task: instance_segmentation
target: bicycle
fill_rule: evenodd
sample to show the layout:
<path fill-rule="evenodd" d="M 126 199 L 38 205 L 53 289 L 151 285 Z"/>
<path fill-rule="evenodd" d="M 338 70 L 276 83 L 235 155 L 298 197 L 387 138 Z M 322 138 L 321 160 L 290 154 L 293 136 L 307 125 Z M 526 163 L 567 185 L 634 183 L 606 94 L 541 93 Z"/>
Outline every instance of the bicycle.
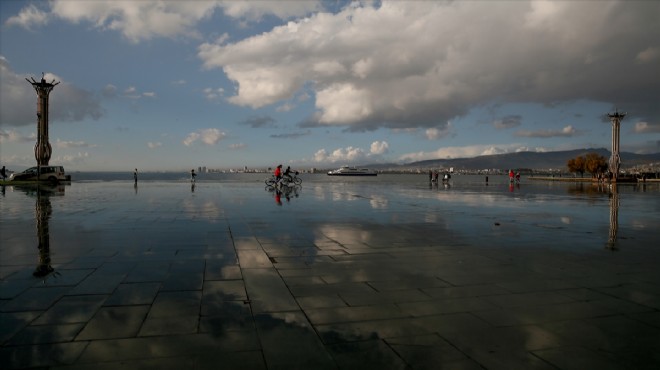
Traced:
<path fill-rule="evenodd" d="M 274 175 L 269 178 L 265 179 L 265 184 L 268 186 L 274 187 L 279 184 L 284 186 L 301 185 L 302 183 L 302 179 L 298 177 L 299 172 L 295 171 L 292 175 L 290 180 L 287 176 L 282 176 L 278 183 L 278 181 Z"/>
<path fill-rule="evenodd" d="M 269 178 L 266 179 L 265 182 L 266 185 L 274 187 L 277 183 L 278 181 L 277 179 L 274 175 Z"/>
<path fill-rule="evenodd" d="M 282 185 L 292 186 L 293 185 L 301 185 L 302 183 L 302 179 L 298 177 L 299 172 L 297 171 L 296 171 L 291 174 L 291 178 L 290 179 L 285 175 L 283 175 L 280 181 Z"/>

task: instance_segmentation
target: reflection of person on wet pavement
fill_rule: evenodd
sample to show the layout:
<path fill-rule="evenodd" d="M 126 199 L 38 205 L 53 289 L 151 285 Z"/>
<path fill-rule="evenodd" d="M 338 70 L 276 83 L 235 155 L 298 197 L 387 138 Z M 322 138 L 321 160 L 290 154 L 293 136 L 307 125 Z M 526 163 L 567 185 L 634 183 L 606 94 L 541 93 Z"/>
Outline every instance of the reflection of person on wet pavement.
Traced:
<path fill-rule="evenodd" d="M 275 197 L 276 204 L 281 206 L 282 205 L 281 198 L 281 194 L 282 194 L 280 190 L 276 190 Z"/>

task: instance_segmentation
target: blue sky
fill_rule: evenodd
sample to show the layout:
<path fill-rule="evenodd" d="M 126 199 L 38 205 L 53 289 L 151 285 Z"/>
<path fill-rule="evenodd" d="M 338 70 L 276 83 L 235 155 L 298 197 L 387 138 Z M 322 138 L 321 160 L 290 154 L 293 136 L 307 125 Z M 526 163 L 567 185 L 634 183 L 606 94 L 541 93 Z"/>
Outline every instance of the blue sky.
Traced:
<path fill-rule="evenodd" d="M 621 150 L 639 153 L 660 152 L 660 2 L 654 1 L 291 1 L 0 1 L 0 163 L 15 171 L 35 164 L 33 149 L 36 139 L 36 93 L 24 79 L 30 77 L 60 81 L 50 96 L 50 142 L 54 149 L 50 164 L 64 164 L 69 171 L 109 170 L 176 171 L 202 166 L 213 168 L 264 168 L 281 163 L 297 168 L 330 168 L 345 164 L 402 163 L 428 159 L 465 157 L 521 151 L 548 151 L 611 146 L 611 125 L 603 116 L 617 108 L 628 113 L 621 126 Z"/>

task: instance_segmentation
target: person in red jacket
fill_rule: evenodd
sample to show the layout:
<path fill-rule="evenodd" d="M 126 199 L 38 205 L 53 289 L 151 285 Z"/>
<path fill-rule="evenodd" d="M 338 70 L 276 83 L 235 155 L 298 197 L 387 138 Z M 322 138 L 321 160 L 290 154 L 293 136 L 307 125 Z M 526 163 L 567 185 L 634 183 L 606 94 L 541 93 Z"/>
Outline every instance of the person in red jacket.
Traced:
<path fill-rule="evenodd" d="M 277 166 L 274 172 L 274 175 L 276 178 L 278 184 L 279 182 L 282 177 L 282 169 L 281 171 L 282 166 L 281 164 Z"/>

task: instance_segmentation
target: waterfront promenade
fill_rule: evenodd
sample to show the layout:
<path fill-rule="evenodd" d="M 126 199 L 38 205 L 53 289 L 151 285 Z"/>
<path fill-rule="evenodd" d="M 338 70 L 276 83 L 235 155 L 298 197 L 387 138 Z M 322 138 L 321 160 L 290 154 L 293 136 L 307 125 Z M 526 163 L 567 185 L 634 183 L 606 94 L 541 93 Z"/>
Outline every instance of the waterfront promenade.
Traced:
<path fill-rule="evenodd" d="M 323 183 L 306 182 L 301 189 L 278 196 L 258 182 L 197 183 L 143 182 L 77 183 L 44 191 L 6 187 L 0 200 L 0 368 L 111 369 L 589 369 L 656 369 L 660 367 L 660 251 L 658 247 L 660 196 L 658 187 L 628 187 L 613 195 L 607 189 L 538 182 L 510 188 L 504 184 L 439 187 L 422 182 L 399 184 L 382 177 L 374 181 Z"/>

